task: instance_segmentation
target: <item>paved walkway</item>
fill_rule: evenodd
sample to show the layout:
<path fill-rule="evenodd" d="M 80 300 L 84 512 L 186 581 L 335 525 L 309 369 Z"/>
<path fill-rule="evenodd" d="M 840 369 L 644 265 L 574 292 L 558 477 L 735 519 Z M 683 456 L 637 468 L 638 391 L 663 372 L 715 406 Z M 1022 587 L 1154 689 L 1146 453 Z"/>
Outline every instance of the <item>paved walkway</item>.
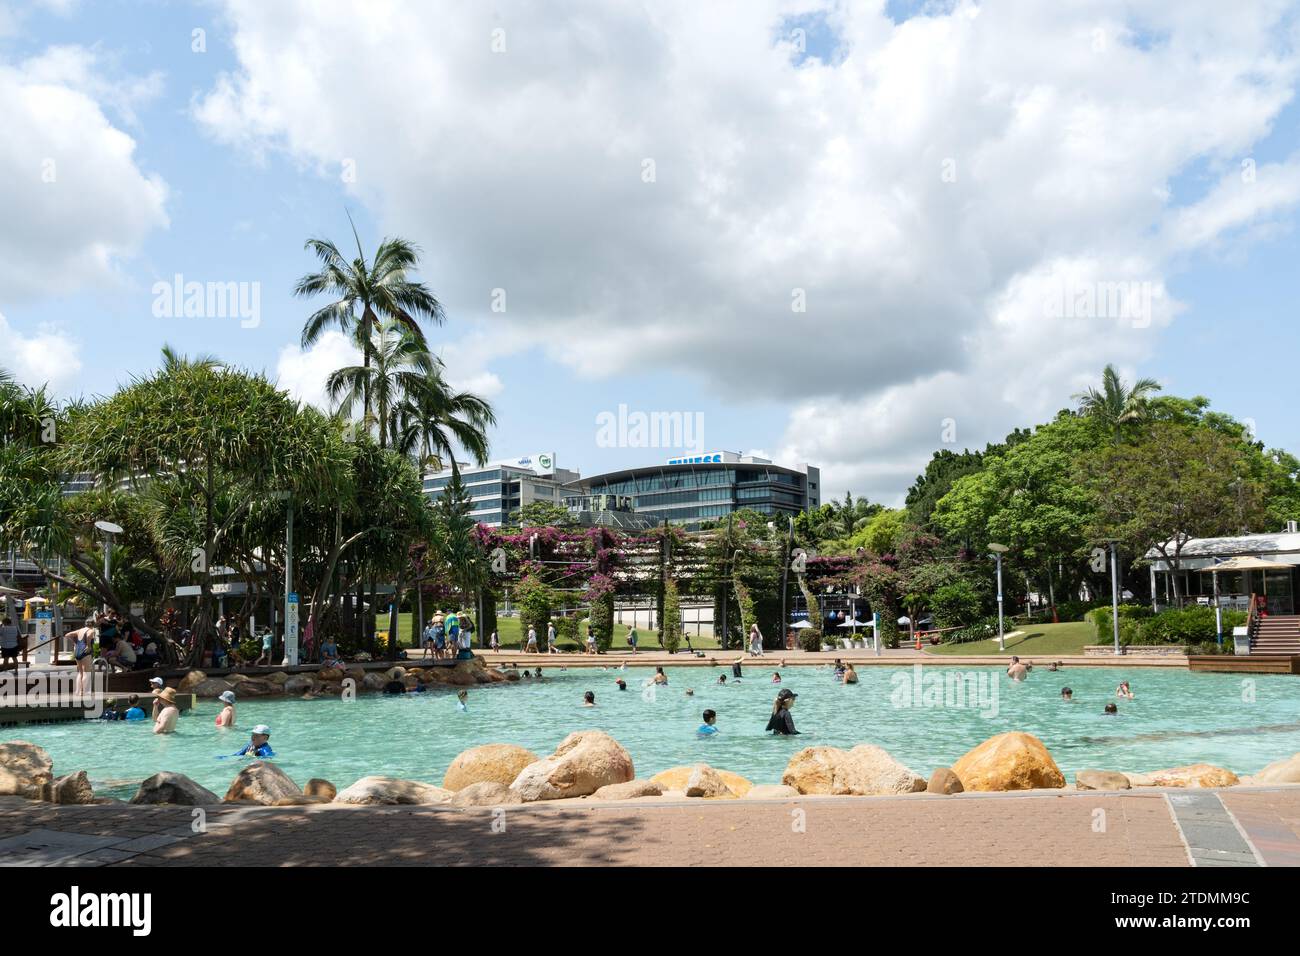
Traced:
<path fill-rule="evenodd" d="M 1300 787 L 1214 791 L 1051 792 L 938 796 L 807 798 L 785 801 L 677 801 L 606 804 L 584 801 L 464 810 L 428 807 L 359 808 L 336 806 L 278 808 L 214 807 L 202 813 L 182 807 L 56 806 L 0 797 L 0 865 L 431 865 L 765 865 L 780 864 L 879 866 L 1083 865 L 1087 866 L 1300 865 Z M 1194 795 L 1202 829 L 1174 809 L 1173 798 Z M 1237 840 L 1222 858 L 1209 860 L 1222 839 Z"/>

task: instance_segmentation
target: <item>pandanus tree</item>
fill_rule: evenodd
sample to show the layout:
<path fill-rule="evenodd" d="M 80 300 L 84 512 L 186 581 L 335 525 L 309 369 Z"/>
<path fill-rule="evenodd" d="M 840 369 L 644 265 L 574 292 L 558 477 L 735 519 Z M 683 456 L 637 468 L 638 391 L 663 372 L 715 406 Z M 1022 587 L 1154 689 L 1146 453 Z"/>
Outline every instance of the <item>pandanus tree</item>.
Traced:
<path fill-rule="evenodd" d="M 312 409 L 301 407 L 262 376 L 207 363 L 178 362 L 129 385 L 70 419 L 61 449 L 68 467 L 95 473 L 104 487 L 126 487 L 153 495 L 171 513 L 188 516 L 190 534 L 171 538 L 172 551 L 187 562 L 201 589 L 190 662 L 201 662 L 211 626 L 211 571 L 233 550 L 229 538 L 254 503 L 277 500 L 287 492 L 294 501 L 329 500 L 339 494 L 351 455 L 336 423 Z"/>

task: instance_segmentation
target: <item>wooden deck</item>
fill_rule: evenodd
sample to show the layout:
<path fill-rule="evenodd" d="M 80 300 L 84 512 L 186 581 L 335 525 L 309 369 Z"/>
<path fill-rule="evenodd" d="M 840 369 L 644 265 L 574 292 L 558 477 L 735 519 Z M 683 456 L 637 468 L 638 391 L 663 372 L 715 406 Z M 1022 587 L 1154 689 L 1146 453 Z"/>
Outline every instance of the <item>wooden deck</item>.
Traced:
<path fill-rule="evenodd" d="M 1189 655 L 1187 659 L 1189 670 L 1195 672 L 1230 673 L 1268 673 L 1300 675 L 1300 655 L 1278 655 L 1253 654 L 1249 655 Z"/>

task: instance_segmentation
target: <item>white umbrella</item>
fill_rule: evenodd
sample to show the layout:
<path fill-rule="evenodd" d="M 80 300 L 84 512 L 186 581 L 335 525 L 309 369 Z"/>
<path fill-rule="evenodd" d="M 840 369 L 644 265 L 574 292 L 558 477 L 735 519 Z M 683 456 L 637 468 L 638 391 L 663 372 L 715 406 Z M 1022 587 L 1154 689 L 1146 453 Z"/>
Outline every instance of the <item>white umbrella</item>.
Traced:
<path fill-rule="evenodd" d="M 789 625 L 794 629 L 808 629 L 814 626 L 806 620 L 801 620 Z"/>

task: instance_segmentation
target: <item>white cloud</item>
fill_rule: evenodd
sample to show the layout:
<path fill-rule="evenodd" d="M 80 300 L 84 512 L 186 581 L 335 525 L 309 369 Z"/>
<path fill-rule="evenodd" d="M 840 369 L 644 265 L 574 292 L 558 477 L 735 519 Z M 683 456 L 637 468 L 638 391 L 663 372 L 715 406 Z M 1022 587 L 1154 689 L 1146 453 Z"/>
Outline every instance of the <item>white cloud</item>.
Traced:
<path fill-rule="evenodd" d="M 150 231 L 168 226 L 165 183 L 159 177 L 142 171 L 134 155 L 135 141 L 105 117 L 105 104 L 122 113 L 157 92 L 157 78 L 109 80 L 100 70 L 96 54 L 78 47 L 56 47 L 16 65 L 0 60 L 0 209 L 4 210 L 4 227 L 0 232 L 0 303 L 10 304 L 116 282 L 119 262 L 135 254 Z"/>
<path fill-rule="evenodd" d="M 24 332 L 10 325 L 4 314 L 0 312 L 0 341 L 3 345 L 3 356 L 0 365 L 10 371 L 18 381 L 33 388 L 48 384 L 53 394 L 88 393 L 93 391 L 95 384 L 83 381 L 80 374 L 83 366 L 77 341 L 58 328 L 42 326 L 31 332 Z"/>
<path fill-rule="evenodd" d="M 331 373 L 343 367 L 361 364 L 362 355 L 351 338 L 335 330 L 325 331 L 311 348 L 304 350 L 295 345 L 287 345 L 281 349 L 276 365 L 275 378 L 280 388 L 296 400 L 313 405 L 325 412 L 332 409 L 326 389 L 326 380 Z"/>
<path fill-rule="evenodd" d="M 1295 161 L 1263 169 L 1250 192 L 1230 181 L 1294 93 L 1300 45 L 1288 5 L 1139 0 L 967 2 L 895 25 L 878 4 L 780 0 L 640 5 L 588 2 L 554 10 L 508 0 L 489 6 L 368 4 L 361 15 L 331 4 L 226 0 L 238 68 L 196 101 L 195 116 L 216 140 L 247 150 L 279 150 L 333 178 L 346 161 L 356 165 L 355 193 L 378 210 L 386 230 L 418 240 L 451 315 L 490 317 L 511 348 L 539 347 L 586 378 L 662 366 L 691 373 L 732 400 L 783 398 L 794 405 L 779 454 L 823 465 L 826 484 L 893 499 L 939 445 L 942 419 L 956 419 L 959 446 L 999 439 L 1013 426 L 1049 416 L 1108 360 L 1135 366 L 1153 351 L 1179 306 L 1163 295 L 1145 323 L 1110 316 L 1054 317 L 1043 303 L 1052 289 L 1135 281 L 1160 292 L 1183 255 L 1291 213 L 1299 194 Z M 840 41 L 836 57 L 795 62 L 788 42 L 790 15 L 820 10 Z M 1197 162 L 1228 173 L 1203 201 L 1176 208 L 1171 183 Z M 508 311 L 488 316 L 489 298 L 498 287 L 508 292 Z M 505 53 L 492 52 L 493 30 L 504 30 Z"/>

